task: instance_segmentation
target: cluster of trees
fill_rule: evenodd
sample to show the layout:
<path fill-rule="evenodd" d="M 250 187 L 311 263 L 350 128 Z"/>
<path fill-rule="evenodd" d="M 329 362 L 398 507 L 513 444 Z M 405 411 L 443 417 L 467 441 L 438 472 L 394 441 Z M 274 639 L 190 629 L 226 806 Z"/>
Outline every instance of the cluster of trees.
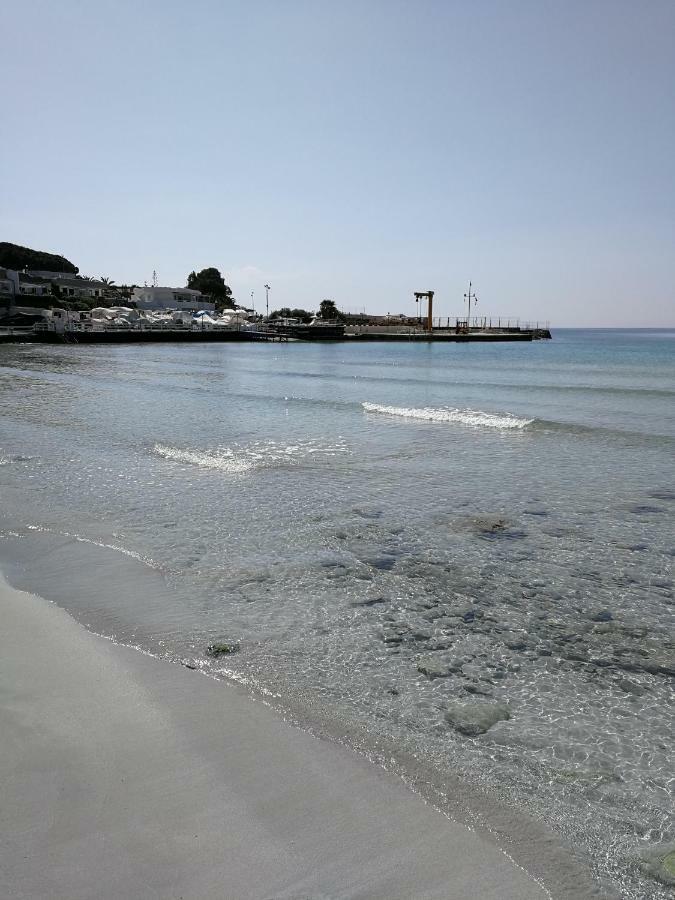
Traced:
<path fill-rule="evenodd" d="M 48 271 L 75 275 L 79 273 L 79 268 L 62 256 L 42 251 L 38 251 L 8 242 L 0 242 L 0 267 L 20 271 L 26 268 L 38 271 Z"/>
<path fill-rule="evenodd" d="M 284 307 L 270 313 L 270 319 L 283 318 L 295 318 L 307 323 L 314 317 L 315 313 L 299 308 L 294 308 Z M 340 320 L 344 318 L 343 314 L 337 307 L 334 301 L 329 299 L 323 299 L 320 304 L 318 316 L 324 320 Z"/>
<path fill-rule="evenodd" d="M 225 282 L 219 270 L 214 267 L 210 267 L 204 269 L 197 273 L 193 270 L 189 275 L 187 281 L 187 288 L 200 291 L 204 294 L 210 297 L 218 309 L 234 308 L 234 301 L 231 289 Z"/>

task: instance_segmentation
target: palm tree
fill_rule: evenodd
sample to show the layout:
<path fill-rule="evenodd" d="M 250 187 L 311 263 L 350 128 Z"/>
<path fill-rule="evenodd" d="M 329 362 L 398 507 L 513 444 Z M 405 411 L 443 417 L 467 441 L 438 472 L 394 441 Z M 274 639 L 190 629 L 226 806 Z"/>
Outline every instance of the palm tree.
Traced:
<path fill-rule="evenodd" d="M 105 276 L 100 276 L 99 280 L 104 284 L 111 286 L 115 284 L 115 280 Z"/>

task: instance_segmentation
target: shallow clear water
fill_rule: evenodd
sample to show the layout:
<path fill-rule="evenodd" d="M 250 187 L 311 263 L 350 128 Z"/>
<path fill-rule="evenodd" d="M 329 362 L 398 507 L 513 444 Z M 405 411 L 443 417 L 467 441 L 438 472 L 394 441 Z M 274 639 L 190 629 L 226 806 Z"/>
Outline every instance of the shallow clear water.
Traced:
<path fill-rule="evenodd" d="M 673 838 L 672 775 L 673 560 L 675 556 L 675 331 L 559 331 L 551 342 L 476 345 L 326 344 L 94 347 L 0 346 L 2 536 L 0 554 L 11 578 L 55 599 L 97 630 L 195 665 L 232 672 L 312 710 L 392 740 L 444 771 L 458 772 L 541 817 L 591 852 L 600 875 L 621 884 L 625 896 L 644 897 L 646 888 L 632 862 L 635 849 Z M 461 736 L 444 719 L 449 704 L 475 699 L 507 701 L 511 716 L 477 738 Z M 239 641 L 239 653 L 214 661 L 204 652 L 211 640 Z M 428 678 L 429 662 L 447 672 Z"/>

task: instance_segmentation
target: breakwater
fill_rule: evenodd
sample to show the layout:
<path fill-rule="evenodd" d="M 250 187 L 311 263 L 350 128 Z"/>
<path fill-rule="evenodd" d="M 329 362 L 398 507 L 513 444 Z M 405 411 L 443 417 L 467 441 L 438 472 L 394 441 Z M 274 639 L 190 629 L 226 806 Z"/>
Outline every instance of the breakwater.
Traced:
<path fill-rule="evenodd" d="M 460 333 L 436 330 L 429 332 L 384 330 L 350 333 L 339 327 L 332 328 L 303 326 L 296 329 L 224 329 L 138 328 L 55 331 L 43 329 L 10 328 L 0 334 L 0 343 L 95 344 L 129 344 L 169 342 L 178 343 L 261 342 L 298 341 L 343 341 L 351 343 L 371 342 L 440 343 L 473 343 L 484 344 L 502 342 L 530 342 L 534 340 L 552 338 L 549 330 L 515 330 Z"/>
<path fill-rule="evenodd" d="M 377 332 L 346 334 L 343 339 L 356 342 L 376 341 L 409 342 L 423 343 L 428 342 L 463 343 L 480 343 L 511 342 L 515 341 L 528 342 L 535 339 L 534 331 L 520 331 L 472 333 L 435 332 L 411 333 L 388 331 L 386 332 Z M 546 337 L 551 338 L 550 331 Z"/>

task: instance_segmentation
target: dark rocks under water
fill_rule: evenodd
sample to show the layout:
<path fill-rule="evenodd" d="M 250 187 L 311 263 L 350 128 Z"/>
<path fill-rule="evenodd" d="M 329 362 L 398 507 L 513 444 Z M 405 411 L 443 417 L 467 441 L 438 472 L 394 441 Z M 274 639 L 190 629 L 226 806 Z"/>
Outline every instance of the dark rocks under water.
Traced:
<path fill-rule="evenodd" d="M 216 657 L 223 655 L 230 655 L 239 652 L 240 648 L 240 644 L 237 642 L 229 641 L 227 642 L 215 642 L 209 645 L 206 650 L 207 656 Z"/>

